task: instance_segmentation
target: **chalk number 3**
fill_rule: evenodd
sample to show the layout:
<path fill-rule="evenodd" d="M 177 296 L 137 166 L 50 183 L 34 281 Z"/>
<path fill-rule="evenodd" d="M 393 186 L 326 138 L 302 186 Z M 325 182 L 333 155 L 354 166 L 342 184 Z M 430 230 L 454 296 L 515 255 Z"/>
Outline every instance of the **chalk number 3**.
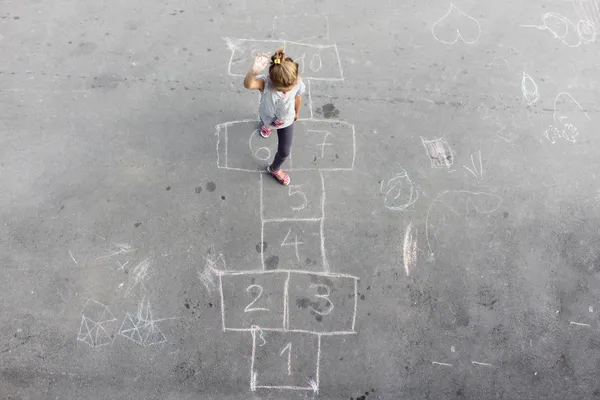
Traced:
<path fill-rule="evenodd" d="M 324 299 L 327 303 L 327 309 L 324 311 L 318 310 L 311 306 L 312 311 L 321 316 L 330 314 L 334 308 L 333 304 L 329 298 L 330 294 L 330 287 L 326 285 L 320 284 L 314 284 L 309 287 L 311 288 L 315 288 L 316 292 L 313 296 L 320 299 Z M 320 294 L 318 290 L 322 288 L 326 290 L 324 294 Z"/>

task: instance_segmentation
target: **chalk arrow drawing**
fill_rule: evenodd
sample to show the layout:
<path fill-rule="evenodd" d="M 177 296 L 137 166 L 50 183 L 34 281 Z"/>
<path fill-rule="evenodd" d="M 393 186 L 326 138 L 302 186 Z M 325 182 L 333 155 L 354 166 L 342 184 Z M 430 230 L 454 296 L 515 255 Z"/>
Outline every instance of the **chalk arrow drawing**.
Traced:
<path fill-rule="evenodd" d="M 432 29 L 432 33 L 435 39 L 446 44 L 455 44 L 460 40 L 467 44 L 472 44 L 476 43 L 480 36 L 481 32 L 481 28 L 478 20 L 468 15 L 457 8 L 454 4 L 450 3 L 450 9 L 446 14 L 433 24 Z"/>

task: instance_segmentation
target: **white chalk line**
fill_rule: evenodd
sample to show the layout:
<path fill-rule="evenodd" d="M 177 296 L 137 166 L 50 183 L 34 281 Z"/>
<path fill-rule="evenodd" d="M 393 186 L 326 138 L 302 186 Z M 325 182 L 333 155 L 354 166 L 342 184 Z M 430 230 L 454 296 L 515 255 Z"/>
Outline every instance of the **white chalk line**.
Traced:
<path fill-rule="evenodd" d="M 355 332 L 355 327 L 357 315 L 358 294 L 358 290 L 357 286 L 358 284 L 358 280 L 354 280 L 354 309 L 352 321 L 351 330 L 353 332 Z"/>
<path fill-rule="evenodd" d="M 339 331 L 314 331 L 302 329 L 288 329 L 278 328 L 260 327 L 260 330 L 264 331 L 286 333 L 302 333 L 314 335 L 331 336 L 354 335 L 358 333 L 355 331 L 347 331 L 343 330 Z M 251 327 L 247 328 L 235 328 L 225 327 L 224 332 L 250 332 L 256 328 Z"/>
<path fill-rule="evenodd" d="M 219 275 L 219 287 L 221 303 L 221 310 L 222 324 L 222 328 L 223 332 L 225 332 L 227 328 L 226 329 L 225 322 L 225 307 L 223 291 L 222 279 L 222 275 L 220 273 Z M 253 351 L 253 355 L 254 357 L 254 353 Z"/>
<path fill-rule="evenodd" d="M 322 218 L 295 218 L 291 217 L 293 218 L 270 218 L 264 219 L 263 223 L 268 223 L 287 222 L 320 222 L 324 219 Z"/>
<path fill-rule="evenodd" d="M 490 367 L 493 367 L 493 365 L 488 363 L 479 362 L 475 361 L 471 361 L 472 364 L 475 365 Z"/>
<path fill-rule="evenodd" d="M 319 174 L 321 182 L 322 194 L 321 201 L 321 205 L 322 217 L 320 221 L 320 247 L 322 255 L 322 261 L 325 272 L 329 272 L 329 264 L 327 258 L 325 246 L 324 228 L 325 218 L 325 203 L 326 199 L 325 184 L 324 176 L 322 171 L 319 171 Z"/>
<path fill-rule="evenodd" d="M 71 258 L 76 265 L 78 265 L 78 263 L 76 259 L 74 257 L 70 249 L 68 249 L 68 252 Z"/>
<path fill-rule="evenodd" d="M 261 243 L 261 250 L 260 254 L 261 260 L 261 265 L 263 270 L 266 270 L 264 258 L 264 245 L 263 247 L 264 239 L 264 228 L 265 222 L 264 215 L 263 190 L 264 186 L 263 185 L 263 175 L 261 172 L 260 177 L 260 208 L 259 213 L 260 211 L 261 227 L 261 239 L 260 237 Z"/>
<path fill-rule="evenodd" d="M 308 96 L 309 110 L 311 120 L 313 117 L 314 119 L 312 102 L 311 89 L 311 80 L 309 79 L 307 79 L 308 87 L 307 94 Z"/>
<path fill-rule="evenodd" d="M 249 271 L 251 270 L 235 271 L 230 270 L 228 271 L 219 273 L 220 276 L 227 276 L 250 275 L 255 275 L 278 274 L 285 274 L 290 273 L 294 274 L 315 275 L 320 277 L 339 278 L 348 278 L 358 280 L 359 278 L 353 275 L 331 272 L 320 272 L 303 270 L 285 269 L 279 269 L 277 270 L 261 270 Z"/>
<path fill-rule="evenodd" d="M 322 337 L 321 339 L 322 334 L 318 335 L 317 353 L 316 368 L 316 379 L 315 386 L 311 385 L 311 389 L 316 389 L 315 392 L 319 392 L 318 391 L 320 380 L 320 369 L 321 349 L 321 343 Z"/>
<path fill-rule="evenodd" d="M 289 304 L 288 306 L 289 300 L 289 289 L 290 273 L 288 272 L 286 279 L 284 283 L 284 296 L 283 301 L 284 299 L 283 316 L 283 329 L 284 331 L 289 329 Z"/>
<path fill-rule="evenodd" d="M 409 223 L 405 231 L 404 239 L 403 244 L 403 262 L 406 275 L 408 278 L 410 275 L 410 268 L 416 264 L 417 258 L 417 244 L 416 240 L 413 240 L 412 231 L 412 223 Z"/>
<path fill-rule="evenodd" d="M 432 361 L 433 366 L 434 365 L 437 365 L 449 367 L 453 367 L 453 365 L 451 364 L 445 363 L 434 361 Z"/>
<path fill-rule="evenodd" d="M 579 326 L 589 327 L 591 326 L 590 324 L 574 322 L 575 321 L 570 321 L 570 325 L 574 325 Z"/>

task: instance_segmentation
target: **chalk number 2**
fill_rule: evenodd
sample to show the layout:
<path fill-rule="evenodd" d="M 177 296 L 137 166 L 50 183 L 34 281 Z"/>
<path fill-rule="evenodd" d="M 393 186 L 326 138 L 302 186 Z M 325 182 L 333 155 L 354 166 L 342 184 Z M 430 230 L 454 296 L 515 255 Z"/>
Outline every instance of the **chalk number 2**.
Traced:
<path fill-rule="evenodd" d="M 254 284 L 249 286 L 246 289 L 247 292 L 251 293 L 252 289 L 254 288 L 258 288 L 258 293 L 250 303 L 245 307 L 244 312 L 265 311 L 270 311 L 266 308 L 260 307 L 252 307 L 256 301 L 260 298 L 263 292 L 263 288 L 259 285 Z"/>

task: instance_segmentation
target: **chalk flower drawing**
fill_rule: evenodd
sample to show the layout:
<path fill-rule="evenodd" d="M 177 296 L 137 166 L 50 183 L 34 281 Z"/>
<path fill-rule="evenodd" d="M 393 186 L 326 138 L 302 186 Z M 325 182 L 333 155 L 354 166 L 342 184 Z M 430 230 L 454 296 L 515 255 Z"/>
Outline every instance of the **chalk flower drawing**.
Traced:
<path fill-rule="evenodd" d="M 90 299 L 86 303 L 83 310 L 81 322 L 77 340 L 84 342 L 93 347 L 108 345 L 113 342 L 118 321 L 106 305 Z"/>
<path fill-rule="evenodd" d="M 380 193 L 384 195 L 384 204 L 386 208 L 397 211 L 401 211 L 405 210 L 417 201 L 419 195 L 415 184 L 412 182 L 407 173 L 402 167 L 400 167 L 401 171 L 399 172 L 392 178 L 386 182 L 382 181 L 380 188 Z"/>
<path fill-rule="evenodd" d="M 558 139 L 563 139 L 574 144 L 576 142 L 576 138 L 580 133 L 577 127 L 570 123 L 564 122 L 570 118 L 565 114 L 574 112 L 581 112 L 589 120 L 591 120 L 590 116 L 583 108 L 579 102 L 573 98 L 573 96 L 565 92 L 561 92 L 556 97 L 554 102 L 553 119 L 555 124 L 559 126 L 563 126 L 562 130 L 552 124 L 545 130 L 543 134 L 545 138 L 553 144 L 555 144 Z M 558 110 L 560 104 L 562 105 L 561 110 Z M 558 102 L 562 98 L 562 102 Z"/>
<path fill-rule="evenodd" d="M 537 85 L 531 76 L 524 72 L 523 71 L 523 76 L 521 84 L 521 88 L 523 96 L 527 103 L 532 104 L 536 102 L 539 98 L 539 94 Z"/>
<path fill-rule="evenodd" d="M 478 20 L 468 15 L 457 8 L 454 4 L 450 3 L 450 8 L 448 12 L 432 25 L 432 33 L 434 38 L 439 41 L 446 44 L 455 44 L 460 40 L 467 44 L 472 44 L 476 43 L 480 36 L 481 32 L 481 28 Z"/>

